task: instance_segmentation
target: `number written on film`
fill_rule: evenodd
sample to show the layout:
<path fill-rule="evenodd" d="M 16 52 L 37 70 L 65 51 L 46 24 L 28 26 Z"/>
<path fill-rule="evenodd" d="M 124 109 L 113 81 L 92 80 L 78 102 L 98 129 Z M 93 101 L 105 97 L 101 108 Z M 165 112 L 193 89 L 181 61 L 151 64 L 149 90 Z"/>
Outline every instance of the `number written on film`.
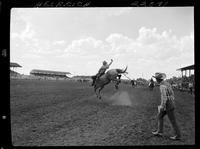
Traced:
<path fill-rule="evenodd" d="M 70 1 L 61 0 L 59 1 L 54 2 L 56 1 L 41 1 L 36 3 L 35 6 L 36 7 L 86 7 L 90 5 L 91 3 L 90 1 L 86 2 L 78 1 L 76 2 Z"/>
<path fill-rule="evenodd" d="M 134 7 L 158 7 L 156 6 L 160 7 L 165 6 L 169 3 L 168 2 L 167 0 L 160 0 L 152 1 L 140 0 L 136 0 L 132 2 L 131 3 L 130 5 Z"/>

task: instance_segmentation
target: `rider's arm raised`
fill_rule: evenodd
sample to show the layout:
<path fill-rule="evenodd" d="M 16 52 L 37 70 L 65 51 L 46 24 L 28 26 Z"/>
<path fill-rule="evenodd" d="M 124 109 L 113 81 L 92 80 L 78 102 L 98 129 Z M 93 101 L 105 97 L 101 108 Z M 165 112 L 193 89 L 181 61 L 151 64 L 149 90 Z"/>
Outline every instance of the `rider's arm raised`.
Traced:
<path fill-rule="evenodd" d="M 111 61 L 108 66 L 110 66 L 112 64 L 113 60 L 111 58 Z"/>

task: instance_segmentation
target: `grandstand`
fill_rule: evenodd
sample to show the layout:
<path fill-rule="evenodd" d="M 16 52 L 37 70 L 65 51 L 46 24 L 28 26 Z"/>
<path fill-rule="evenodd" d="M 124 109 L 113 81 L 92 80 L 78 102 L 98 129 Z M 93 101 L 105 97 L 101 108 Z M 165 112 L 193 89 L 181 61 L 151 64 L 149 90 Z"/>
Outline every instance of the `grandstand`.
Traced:
<path fill-rule="evenodd" d="M 17 63 L 10 62 L 10 77 L 12 78 L 16 78 L 20 77 L 21 73 L 20 75 L 17 71 L 16 73 L 16 68 L 21 67 L 23 66 L 21 66 Z"/>
<path fill-rule="evenodd" d="M 177 69 L 177 71 L 181 71 L 182 77 L 179 84 L 181 84 L 178 86 L 180 86 L 182 90 L 188 90 L 189 84 L 190 83 L 192 83 L 194 86 L 195 82 L 195 78 L 194 80 L 195 75 L 193 74 L 191 74 L 191 70 L 194 70 L 194 65 L 189 65 L 191 66 L 188 66 Z M 187 75 L 187 71 L 189 71 L 189 75 Z M 194 90 L 194 87 L 193 88 Z"/>
<path fill-rule="evenodd" d="M 43 70 L 33 69 L 32 71 L 31 69 L 30 75 L 37 77 L 43 78 L 46 79 L 51 79 L 49 78 L 54 79 L 61 79 L 59 78 L 65 79 L 70 77 L 66 76 L 72 73 L 66 72 L 55 71 L 47 70 Z"/>
<path fill-rule="evenodd" d="M 19 65 L 20 64 L 10 62 L 10 67 L 12 68 L 19 67 L 23 67 Z"/>
<path fill-rule="evenodd" d="M 194 65 L 189 65 L 191 66 L 188 66 L 177 69 L 177 71 L 181 71 L 182 77 L 185 76 L 187 76 L 187 72 L 189 69 L 189 78 L 191 75 L 191 70 L 194 70 Z M 185 73 L 186 74 L 183 73 L 184 71 Z"/>

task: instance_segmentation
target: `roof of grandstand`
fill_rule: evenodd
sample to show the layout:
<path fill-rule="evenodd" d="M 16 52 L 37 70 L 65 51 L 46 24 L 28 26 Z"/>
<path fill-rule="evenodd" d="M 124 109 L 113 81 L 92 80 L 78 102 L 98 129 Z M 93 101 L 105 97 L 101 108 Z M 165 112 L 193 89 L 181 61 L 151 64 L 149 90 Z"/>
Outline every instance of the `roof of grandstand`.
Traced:
<path fill-rule="evenodd" d="M 42 70 L 34 69 L 29 73 L 32 74 L 44 74 L 57 75 L 63 75 L 70 74 L 72 73 L 66 72 L 53 71 L 47 70 Z"/>
<path fill-rule="evenodd" d="M 190 65 L 190 66 L 183 67 L 176 70 L 182 70 L 180 71 L 187 70 L 194 70 L 194 65 Z"/>
<path fill-rule="evenodd" d="M 23 67 L 19 65 L 20 64 L 10 62 L 10 67 Z"/>

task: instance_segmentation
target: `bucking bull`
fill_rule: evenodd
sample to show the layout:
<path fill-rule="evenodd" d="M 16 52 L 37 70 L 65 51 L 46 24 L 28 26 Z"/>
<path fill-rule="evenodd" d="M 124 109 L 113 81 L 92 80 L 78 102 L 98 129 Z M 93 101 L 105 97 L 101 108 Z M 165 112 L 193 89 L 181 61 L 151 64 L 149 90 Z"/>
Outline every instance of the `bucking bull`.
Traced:
<path fill-rule="evenodd" d="M 118 86 L 121 81 L 120 78 L 121 78 L 121 74 L 124 73 L 128 73 L 126 72 L 127 68 L 127 65 L 126 68 L 124 70 L 120 69 L 111 69 L 109 70 L 98 79 L 96 81 L 96 76 L 92 76 L 92 78 L 95 82 L 94 86 L 94 90 L 97 97 L 97 98 L 101 99 L 101 93 L 100 95 L 101 90 L 105 87 L 104 86 L 108 84 L 112 81 L 116 82 L 115 87 L 117 90 L 118 88 Z M 99 89 L 98 92 L 97 94 L 97 89 Z"/>

